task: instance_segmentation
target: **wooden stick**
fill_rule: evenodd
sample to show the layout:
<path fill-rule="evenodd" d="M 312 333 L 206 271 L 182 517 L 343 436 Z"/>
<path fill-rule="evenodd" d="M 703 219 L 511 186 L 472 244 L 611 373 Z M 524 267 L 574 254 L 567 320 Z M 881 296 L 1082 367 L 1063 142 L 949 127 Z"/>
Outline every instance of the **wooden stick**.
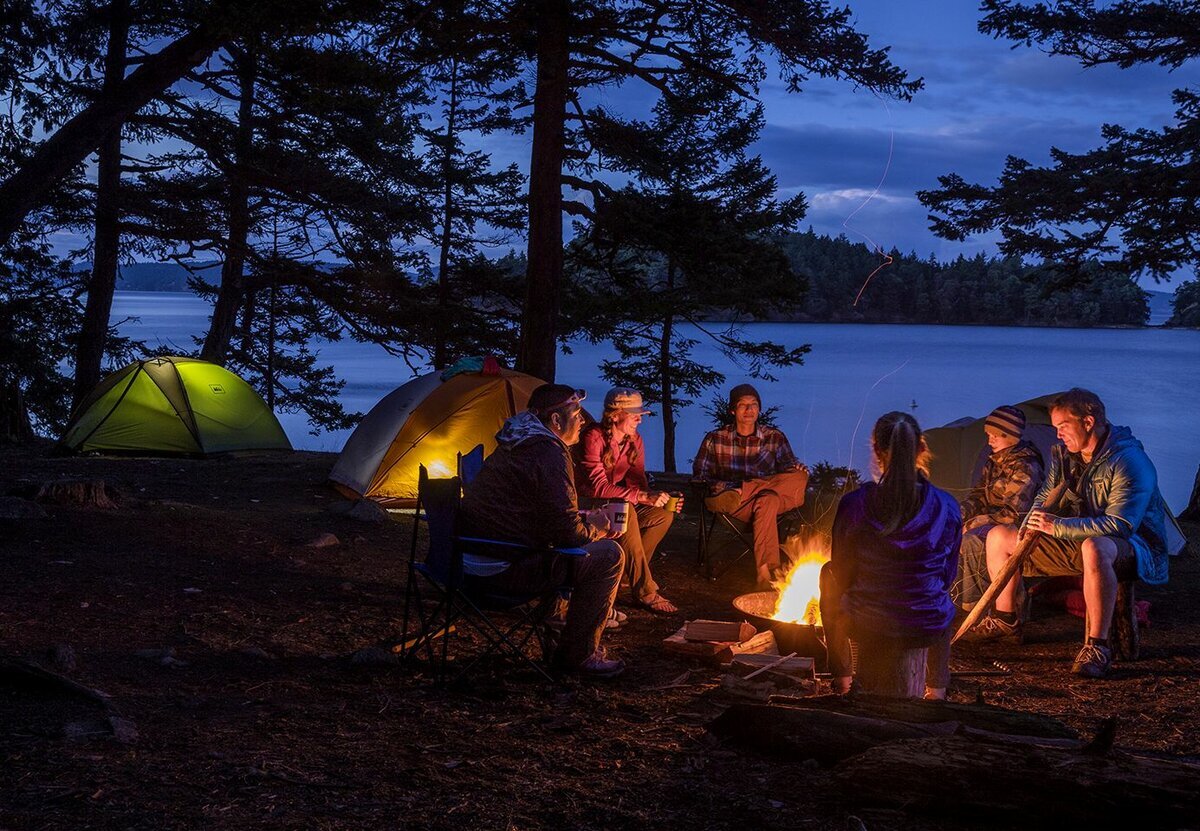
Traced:
<path fill-rule="evenodd" d="M 743 677 L 743 680 L 749 680 L 785 662 L 789 659 L 797 656 L 797 652 L 791 652 L 752 672 Z"/>
<path fill-rule="evenodd" d="M 1043 533 L 1037 531 L 1027 531 L 1010 557 L 1006 562 L 999 573 L 992 581 L 980 599 L 967 615 L 952 639 L 951 644 L 956 642 L 993 608 L 999 593 L 1015 575 Z"/>

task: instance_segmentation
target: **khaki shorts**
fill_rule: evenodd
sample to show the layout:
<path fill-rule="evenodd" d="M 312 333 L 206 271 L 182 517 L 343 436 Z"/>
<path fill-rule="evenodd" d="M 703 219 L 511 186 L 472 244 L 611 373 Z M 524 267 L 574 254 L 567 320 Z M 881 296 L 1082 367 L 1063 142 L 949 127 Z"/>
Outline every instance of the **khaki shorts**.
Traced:
<path fill-rule="evenodd" d="M 1023 565 L 1022 572 L 1025 577 L 1053 577 L 1083 574 L 1082 548 L 1083 540 L 1062 539 L 1043 535 L 1034 546 Z M 1109 537 L 1117 546 L 1117 556 L 1114 562 L 1114 570 L 1119 573 L 1135 565 L 1136 557 L 1133 547 L 1127 539 L 1115 537 Z"/>

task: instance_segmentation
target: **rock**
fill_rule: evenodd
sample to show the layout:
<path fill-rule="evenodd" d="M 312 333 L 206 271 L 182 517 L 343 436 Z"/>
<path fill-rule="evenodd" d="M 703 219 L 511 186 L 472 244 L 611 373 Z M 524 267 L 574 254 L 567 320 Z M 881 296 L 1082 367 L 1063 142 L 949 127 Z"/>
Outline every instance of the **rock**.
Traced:
<path fill-rule="evenodd" d="M 240 654 L 246 657 L 267 661 L 274 660 L 274 657 L 259 647 L 246 647 L 238 651 Z"/>
<path fill-rule="evenodd" d="M 350 664 L 362 666 L 393 666 L 399 664 L 399 657 L 389 649 L 378 647 L 369 647 L 358 650 L 350 658 Z"/>
<path fill-rule="evenodd" d="M 69 741 L 77 741 L 100 736 L 107 736 L 111 734 L 111 725 L 97 719 L 91 719 L 68 722 L 61 727 L 62 737 Z"/>
<path fill-rule="evenodd" d="M 363 522 L 376 523 L 385 523 L 390 521 L 390 514 L 377 502 L 370 499 L 359 499 L 349 511 L 349 517 Z"/>
<path fill-rule="evenodd" d="M 43 483 L 35 497 L 38 502 L 108 509 L 118 508 L 120 494 L 104 480 L 65 480 Z"/>
<path fill-rule="evenodd" d="M 137 650 L 132 654 L 139 659 L 152 660 L 157 662 L 161 662 L 166 658 L 173 658 L 175 654 L 174 648 L 170 647 L 164 648 L 152 648 Z"/>
<path fill-rule="evenodd" d="M 48 516 L 45 510 L 39 505 L 31 501 L 19 497 L 7 496 L 0 496 L 0 520 L 17 520 L 44 519 Z"/>
<path fill-rule="evenodd" d="M 316 538 L 305 544 L 305 547 L 312 548 L 323 548 L 332 547 L 340 545 L 340 541 L 333 533 L 325 532 L 316 537 Z"/>
<path fill-rule="evenodd" d="M 108 720 L 112 731 L 113 737 L 119 742 L 123 744 L 133 744 L 138 740 L 139 734 L 135 723 L 129 719 L 117 716 L 109 716 Z"/>
<path fill-rule="evenodd" d="M 51 662 L 55 669 L 61 673 L 66 674 L 72 673 L 76 667 L 76 655 L 73 647 L 68 644 L 57 644 L 50 651 Z"/>

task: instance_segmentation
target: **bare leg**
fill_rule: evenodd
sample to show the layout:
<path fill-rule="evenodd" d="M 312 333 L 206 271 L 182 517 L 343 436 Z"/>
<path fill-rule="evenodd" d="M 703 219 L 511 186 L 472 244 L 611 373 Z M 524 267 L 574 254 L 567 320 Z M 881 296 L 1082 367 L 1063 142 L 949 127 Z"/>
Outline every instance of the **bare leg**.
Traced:
<path fill-rule="evenodd" d="M 1114 564 L 1118 554 L 1117 546 L 1110 537 L 1096 537 L 1084 540 L 1082 547 L 1083 573 L 1083 592 L 1088 615 L 1089 630 L 1086 635 L 1093 638 L 1107 639 L 1111 625 L 1118 585 Z"/>
<path fill-rule="evenodd" d="M 989 532 L 986 541 L 986 555 L 989 574 L 993 580 L 1016 549 L 1018 538 L 1017 527 L 1009 525 L 998 525 Z M 1017 573 L 997 595 L 995 606 L 997 612 L 1010 613 L 1014 611 L 1015 594 L 1021 577 Z"/>

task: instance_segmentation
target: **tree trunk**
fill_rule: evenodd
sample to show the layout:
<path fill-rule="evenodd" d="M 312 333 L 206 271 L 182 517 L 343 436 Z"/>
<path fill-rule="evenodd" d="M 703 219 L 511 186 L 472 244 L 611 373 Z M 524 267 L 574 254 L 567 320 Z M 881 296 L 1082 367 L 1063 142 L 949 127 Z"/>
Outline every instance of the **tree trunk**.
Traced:
<path fill-rule="evenodd" d="M 220 288 L 207 335 L 201 353 L 202 360 L 224 365 L 245 291 L 244 269 L 247 253 L 250 224 L 249 189 L 245 169 L 248 164 L 253 140 L 253 115 L 258 56 L 253 44 L 248 42 L 238 63 L 240 91 L 237 132 L 235 137 L 234 164 L 229 174 L 228 193 L 228 234 L 226 255 L 222 267 Z"/>
<path fill-rule="evenodd" d="M 568 91 L 567 71 L 569 54 L 568 26 L 569 0 L 541 0 L 538 4 L 537 61 L 529 192 L 529 228 L 526 297 L 523 311 L 519 369 L 547 381 L 553 381 L 556 373 L 556 332 L 563 270 L 562 202 L 561 183 L 565 136 L 565 113 Z"/>
<path fill-rule="evenodd" d="M 438 296 L 433 355 L 433 368 L 440 370 L 448 366 L 447 330 L 450 308 L 450 252 L 453 233 L 453 151 L 456 133 L 458 65 L 457 60 L 452 59 L 446 129 L 446 145 L 444 149 L 442 166 L 443 188 L 442 231 L 440 242 L 438 274 Z"/>
<path fill-rule="evenodd" d="M 130 116 L 214 51 L 229 34 L 222 18 L 200 25 L 145 60 L 109 95 L 103 95 L 68 121 L 36 149 L 14 174 L 0 185 L 0 242 L 7 241 L 29 212 L 41 204 L 48 193 L 78 164 L 97 148 L 105 136 L 125 122 Z"/>
<path fill-rule="evenodd" d="M 661 387 L 664 446 L 664 471 L 668 473 L 677 473 L 675 445 L 676 432 L 675 405 L 673 397 L 674 380 L 671 365 L 673 324 L 673 314 L 668 311 L 663 320 L 659 348 L 659 372 Z M 672 260 L 668 264 L 666 289 L 669 295 L 674 288 L 676 266 Z"/>
<path fill-rule="evenodd" d="M 30 440 L 34 435 L 20 383 L 15 377 L 0 385 L 0 439 L 12 442 L 22 442 Z"/>
<path fill-rule="evenodd" d="M 968 816 L 980 824 L 1017 821 L 1036 825 L 1047 819 L 1047 806 L 1053 806 L 1055 827 L 1109 826 L 1119 818 L 1128 818 L 1134 827 L 1191 827 L 1200 813 L 1200 766 L 1117 753 L 1103 755 L 1067 749 L 951 736 L 893 742 L 875 747 L 838 765 L 834 774 L 850 798 L 859 803 L 895 805 L 909 815 L 920 812 L 940 814 L 960 820 Z"/>
<path fill-rule="evenodd" d="M 1200 522 L 1200 467 L 1198 467 L 1192 490 L 1187 507 L 1179 515 L 1179 519 L 1191 522 Z"/>
<path fill-rule="evenodd" d="M 72 409 L 76 408 L 99 382 L 108 334 L 112 303 L 117 279 L 120 238 L 121 131 L 123 124 L 117 124 L 105 135 L 99 147 L 92 271 L 87 286 L 88 295 L 75 354 Z M 109 33 L 101 94 L 102 98 L 113 96 L 124 78 L 129 27 L 128 0 L 113 0 L 109 8 Z"/>

